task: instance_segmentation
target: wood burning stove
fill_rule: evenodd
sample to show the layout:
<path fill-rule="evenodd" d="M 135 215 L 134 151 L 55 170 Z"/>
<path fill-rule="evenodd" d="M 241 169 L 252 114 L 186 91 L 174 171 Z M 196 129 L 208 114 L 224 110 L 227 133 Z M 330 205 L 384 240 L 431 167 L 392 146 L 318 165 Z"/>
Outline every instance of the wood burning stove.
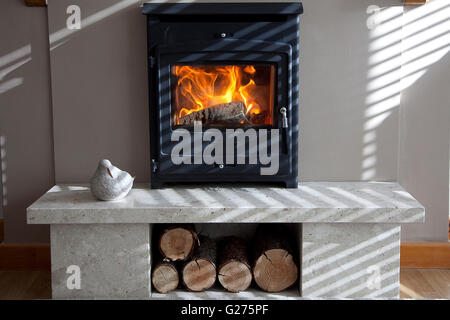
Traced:
<path fill-rule="evenodd" d="M 158 188 L 169 183 L 242 182 L 264 182 L 279 183 L 291 188 L 298 187 L 298 115 L 299 93 L 298 81 L 299 73 L 299 17 L 303 10 L 301 2 L 277 3 L 146 3 L 142 9 L 147 18 L 148 40 L 151 165 L 151 187 Z"/>

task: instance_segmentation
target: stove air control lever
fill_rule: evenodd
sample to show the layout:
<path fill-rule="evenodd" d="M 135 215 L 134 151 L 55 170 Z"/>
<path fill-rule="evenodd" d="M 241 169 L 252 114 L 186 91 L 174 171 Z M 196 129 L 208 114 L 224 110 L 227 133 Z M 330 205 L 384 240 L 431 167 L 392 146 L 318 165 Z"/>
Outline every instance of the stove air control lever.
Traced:
<path fill-rule="evenodd" d="M 221 33 L 217 33 L 214 35 L 218 38 L 222 38 L 223 39 L 233 37 L 233 33 L 229 32 L 219 32 Z"/>
<path fill-rule="evenodd" d="M 281 109 L 280 107 L 280 112 L 282 116 L 282 128 L 288 128 L 288 124 L 287 111 L 286 107 L 282 107 Z"/>

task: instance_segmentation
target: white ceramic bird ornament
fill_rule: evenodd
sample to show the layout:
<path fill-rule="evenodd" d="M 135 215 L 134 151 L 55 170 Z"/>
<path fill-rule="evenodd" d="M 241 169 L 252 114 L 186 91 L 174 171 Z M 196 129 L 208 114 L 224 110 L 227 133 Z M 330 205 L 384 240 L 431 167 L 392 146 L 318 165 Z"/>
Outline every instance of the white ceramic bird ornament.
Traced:
<path fill-rule="evenodd" d="M 114 166 L 109 160 L 104 159 L 100 161 L 97 169 L 90 181 L 90 188 L 92 193 L 97 199 L 105 201 L 110 201 L 123 199 L 128 194 L 132 187 L 135 177 L 133 177 L 128 173 Z"/>

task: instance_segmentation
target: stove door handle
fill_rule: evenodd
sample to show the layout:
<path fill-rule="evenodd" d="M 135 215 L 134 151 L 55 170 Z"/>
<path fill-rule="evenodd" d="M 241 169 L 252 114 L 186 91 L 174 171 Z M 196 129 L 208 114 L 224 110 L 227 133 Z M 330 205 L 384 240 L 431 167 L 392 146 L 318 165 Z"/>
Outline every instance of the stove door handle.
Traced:
<path fill-rule="evenodd" d="M 288 152 L 288 125 L 287 108 L 285 107 L 281 107 L 279 111 L 282 116 L 282 129 L 283 153 L 287 154 Z"/>
<path fill-rule="evenodd" d="M 288 124 L 287 111 L 286 107 L 282 107 L 281 109 L 280 107 L 280 112 L 282 116 L 282 128 L 288 128 Z"/>

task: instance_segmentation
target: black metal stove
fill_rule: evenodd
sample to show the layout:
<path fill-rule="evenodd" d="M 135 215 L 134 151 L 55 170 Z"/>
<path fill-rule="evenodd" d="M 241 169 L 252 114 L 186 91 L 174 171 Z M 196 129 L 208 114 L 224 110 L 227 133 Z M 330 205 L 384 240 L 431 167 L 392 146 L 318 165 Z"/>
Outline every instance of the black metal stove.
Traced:
<path fill-rule="evenodd" d="M 170 183 L 217 182 L 265 182 L 280 183 L 288 187 L 297 188 L 298 173 L 299 37 L 299 16 L 303 11 L 301 2 L 279 3 L 146 3 L 142 12 L 147 15 L 149 75 L 150 133 L 152 167 L 151 188 L 158 188 Z"/>

